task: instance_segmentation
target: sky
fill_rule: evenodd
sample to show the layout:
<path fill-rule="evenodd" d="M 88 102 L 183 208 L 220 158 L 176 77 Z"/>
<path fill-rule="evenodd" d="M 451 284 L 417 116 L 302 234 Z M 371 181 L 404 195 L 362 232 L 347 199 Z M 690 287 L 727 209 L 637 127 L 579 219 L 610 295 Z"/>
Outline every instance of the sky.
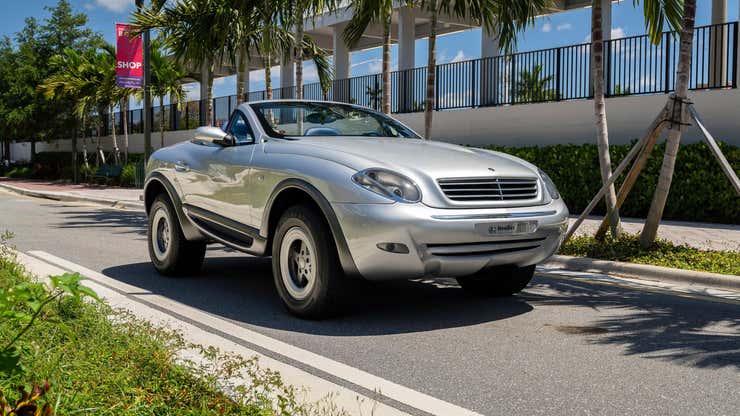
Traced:
<path fill-rule="evenodd" d="M 519 35 L 517 51 L 528 51 L 588 42 L 590 22 L 590 9 L 577 9 L 536 19 L 535 24 Z M 69 0 L 76 11 L 85 12 L 89 18 L 88 26 L 103 35 L 110 43 L 114 43 L 114 23 L 126 22 L 130 13 L 134 8 L 134 0 Z M 23 27 L 25 17 L 32 16 L 41 20 L 49 14 L 43 8 L 55 4 L 57 0 L 0 0 L 2 11 L 0 15 L 0 36 L 12 36 Z M 439 37 L 437 43 L 437 54 L 438 64 L 480 58 L 480 28 Z M 612 38 L 644 34 L 645 33 L 641 9 L 634 7 L 632 0 L 628 0 L 613 4 L 612 17 Z M 381 66 L 381 48 L 352 52 L 351 57 L 351 76 L 379 73 Z M 235 76 L 214 80 L 214 97 L 236 94 Z M 697 26 L 710 24 L 711 0 L 697 0 Z M 427 40 L 422 39 L 415 41 L 415 66 L 425 66 L 427 54 Z M 264 90 L 264 71 L 252 71 L 250 78 L 250 91 Z M 738 21 L 738 0 L 727 0 L 728 21 Z M 317 81 L 316 72 L 312 64 L 308 63 L 304 67 L 306 83 Z M 199 99 L 199 90 L 197 84 L 188 84 L 188 100 Z M 397 69 L 398 53 L 396 45 L 391 48 L 391 69 Z M 273 69 L 273 85 L 279 85 L 279 66 Z"/>

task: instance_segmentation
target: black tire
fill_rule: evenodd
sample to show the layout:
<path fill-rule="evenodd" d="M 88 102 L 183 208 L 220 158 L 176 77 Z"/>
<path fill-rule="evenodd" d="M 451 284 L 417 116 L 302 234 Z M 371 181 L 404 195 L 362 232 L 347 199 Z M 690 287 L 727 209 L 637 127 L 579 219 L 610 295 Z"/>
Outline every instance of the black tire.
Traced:
<path fill-rule="evenodd" d="M 199 241 L 188 241 L 183 234 L 175 209 L 167 196 L 161 194 L 155 198 L 149 212 L 147 238 L 150 258 L 156 270 L 163 275 L 170 276 L 192 275 L 200 271 L 204 259 L 207 243 Z M 167 222 L 169 240 L 165 242 L 158 236 L 156 243 L 152 235 L 159 232 L 159 227 L 163 226 L 162 221 Z"/>
<path fill-rule="evenodd" d="M 322 319 L 335 315 L 340 311 L 344 281 L 344 275 L 340 265 L 334 240 L 328 225 L 321 214 L 309 206 L 299 205 L 287 209 L 278 223 L 272 245 L 272 266 L 275 286 L 284 306 L 291 314 L 308 319 Z"/>
<path fill-rule="evenodd" d="M 488 296 L 510 296 L 523 290 L 529 283 L 534 275 L 535 265 L 520 267 L 509 265 L 490 268 L 482 270 L 473 275 L 457 278 L 458 282 L 463 289 L 470 294 Z"/>

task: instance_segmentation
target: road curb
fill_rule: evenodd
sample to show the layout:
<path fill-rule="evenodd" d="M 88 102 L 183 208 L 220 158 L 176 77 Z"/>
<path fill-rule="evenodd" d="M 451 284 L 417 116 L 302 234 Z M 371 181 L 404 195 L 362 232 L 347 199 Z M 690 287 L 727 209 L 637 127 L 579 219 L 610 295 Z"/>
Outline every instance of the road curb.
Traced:
<path fill-rule="evenodd" d="M 679 283 L 711 287 L 721 289 L 736 291 L 740 291 L 740 277 L 728 275 L 679 269 L 649 265 L 587 258 L 558 255 L 554 255 L 546 262 L 541 265 L 550 268 L 596 273 L 609 274 L 639 279 L 675 283 Z"/>
<path fill-rule="evenodd" d="M 107 198 L 91 197 L 79 195 L 74 195 L 64 192 L 43 191 L 31 190 L 15 186 L 0 182 L 0 188 L 19 194 L 27 196 L 42 198 L 66 202 L 88 202 L 115 208 L 119 208 L 144 211 L 144 206 L 143 202 L 139 202 L 113 199 Z"/>

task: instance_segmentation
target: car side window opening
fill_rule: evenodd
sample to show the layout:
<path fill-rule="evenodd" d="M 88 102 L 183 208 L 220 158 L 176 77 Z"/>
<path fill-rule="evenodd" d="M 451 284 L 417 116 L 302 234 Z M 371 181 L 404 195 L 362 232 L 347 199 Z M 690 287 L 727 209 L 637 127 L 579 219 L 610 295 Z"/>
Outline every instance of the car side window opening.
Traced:
<path fill-rule="evenodd" d="M 254 142 L 254 136 L 250 127 L 247 121 L 241 112 L 235 111 L 229 124 L 227 132 L 231 134 L 235 139 L 237 145 L 250 144 Z"/>

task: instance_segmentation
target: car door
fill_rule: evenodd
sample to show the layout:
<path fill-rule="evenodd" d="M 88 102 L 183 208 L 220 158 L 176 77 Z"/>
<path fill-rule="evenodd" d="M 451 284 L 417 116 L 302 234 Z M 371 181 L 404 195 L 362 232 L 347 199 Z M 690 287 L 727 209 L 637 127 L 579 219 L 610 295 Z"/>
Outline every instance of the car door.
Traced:
<path fill-rule="evenodd" d="M 241 111 L 236 109 L 225 129 L 234 139 L 234 144 L 230 146 L 193 142 L 186 160 L 181 161 L 183 171 L 179 176 L 184 195 L 184 203 L 246 225 L 252 223 L 249 206 L 249 173 L 255 140 L 250 126 Z"/>

